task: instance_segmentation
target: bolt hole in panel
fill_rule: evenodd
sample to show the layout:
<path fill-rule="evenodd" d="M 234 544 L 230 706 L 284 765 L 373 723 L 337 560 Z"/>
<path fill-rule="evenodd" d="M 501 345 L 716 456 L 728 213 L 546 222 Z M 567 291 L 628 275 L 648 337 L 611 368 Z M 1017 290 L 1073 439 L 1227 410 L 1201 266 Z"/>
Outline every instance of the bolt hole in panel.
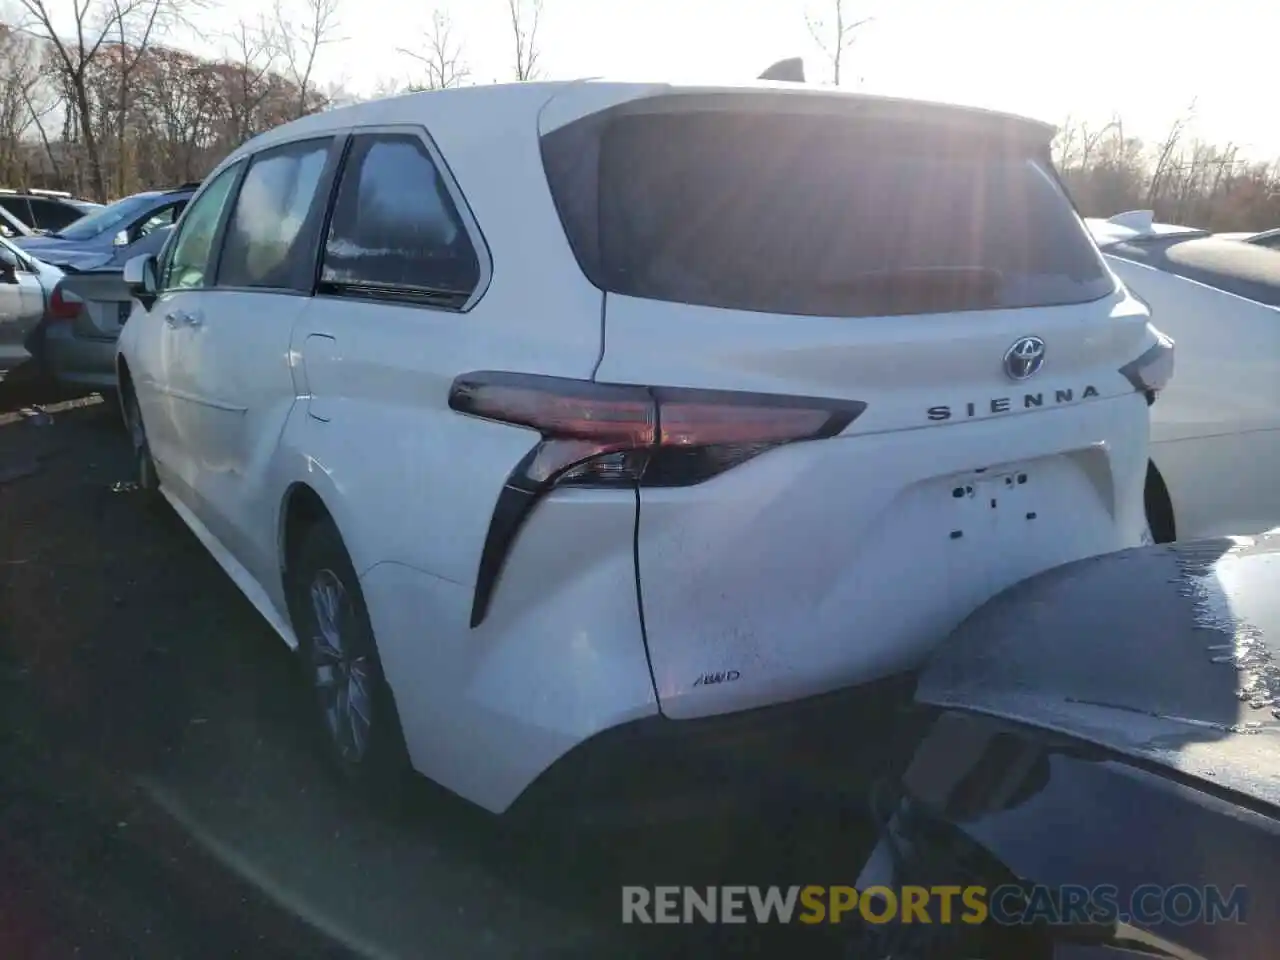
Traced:
<path fill-rule="evenodd" d="M 977 469 L 970 473 L 920 485 L 919 489 L 945 489 L 946 498 L 934 502 L 950 504 L 945 528 L 949 555 L 948 588 L 958 606 L 975 606 L 1013 583 L 1092 551 L 1092 545 L 1108 540 L 1107 525 L 1113 512 L 1107 503 L 1096 509 L 1102 494 L 1092 479 L 1093 470 L 1081 468 L 1080 458 L 1102 455 L 1100 451 L 1085 451 L 1076 456 L 1057 456 L 1034 461 Z M 902 497 L 914 496 L 909 490 Z"/>

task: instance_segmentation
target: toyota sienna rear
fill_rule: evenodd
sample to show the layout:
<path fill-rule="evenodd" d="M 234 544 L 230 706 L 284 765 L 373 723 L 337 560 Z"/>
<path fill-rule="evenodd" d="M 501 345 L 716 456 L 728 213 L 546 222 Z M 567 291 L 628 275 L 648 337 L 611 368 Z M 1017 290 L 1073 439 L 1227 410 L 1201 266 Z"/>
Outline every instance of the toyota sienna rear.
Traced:
<path fill-rule="evenodd" d="M 518 84 L 439 91 L 355 105 L 286 124 L 243 145 L 207 177 L 159 261 L 131 260 L 125 274 L 136 304 L 120 335 L 116 371 L 142 489 L 162 494 L 298 657 L 317 696 L 312 720 L 343 776 L 383 788 L 385 772 L 407 764 L 489 810 L 505 811 L 538 780 L 581 792 L 603 756 L 644 777 L 672 765 L 667 745 L 709 745 L 708 761 L 735 753 L 704 733 L 749 728 L 775 732 L 830 694 L 866 703 L 865 683 L 912 669 L 971 610 L 1010 584 L 1062 563 L 1141 542 L 1149 401 L 1171 373 L 1171 347 L 1103 263 L 1049 163 L 1047 125 L 973 110 L 766 84 L 727 89 L 579 82 Z"/>

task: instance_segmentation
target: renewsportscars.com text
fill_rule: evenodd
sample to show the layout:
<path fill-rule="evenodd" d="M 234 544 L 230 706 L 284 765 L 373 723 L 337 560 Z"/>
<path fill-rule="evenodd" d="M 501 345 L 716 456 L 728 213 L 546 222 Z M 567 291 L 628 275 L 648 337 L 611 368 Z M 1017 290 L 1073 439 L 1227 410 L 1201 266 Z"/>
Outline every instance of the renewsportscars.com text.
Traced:
<path fill-rule="evenodd" d="M 850 886 L 721 886 L 717 887 L 629 886 L 622 887 L 622 923 L 663 924 L 717 923 L 804 924 L 838 923 L 856 918 L 867 923 L 981 924 L 989 922 L 1005 925 L 1038 923 L 1063 924 L 1132 922 L 1145 925 L 1244 922 L 1247 890 L 1238 885 L 1225 893 L 1215 886 L 1143 884 L 1124 894 L 1113 885 L 1007 886 L 934 886 L 870 887 L 861 892 Z"/>

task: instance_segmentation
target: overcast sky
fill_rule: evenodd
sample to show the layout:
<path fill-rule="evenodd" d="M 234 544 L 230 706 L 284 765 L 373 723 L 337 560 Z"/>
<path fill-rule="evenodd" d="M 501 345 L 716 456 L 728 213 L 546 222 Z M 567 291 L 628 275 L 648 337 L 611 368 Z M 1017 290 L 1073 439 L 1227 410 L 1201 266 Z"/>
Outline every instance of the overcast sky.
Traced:
<path fill-rule="evenodd" d="M 1275 99 L 1275 44 L 1280 32 L 1280 2 L 1269 0 L 845 0 L 854 17 L 875 16 L 846 56 L 845 85 L 869 91 L 949 100 L 1012 110 L 1058 122 L 1068 115 L 1104 120 L 1117 111 L 1131 130 L 1155 139 L 1196 100 L 1196 133 L 1223 144 L 1233 140 L 1258 157 L 1280 157 L 1280 118 Z M 803 54 L 811 77 L 825 79 L 830 69 L 807 34 L 805 13 L 828 13 L 835 0 L 546 0 L 539 35 L 543 75 L 553 78 L 606 75 L 659 79 L 689 77 L 734 79 L 752 77 L 778 58 Z M 395 49 L 413 44 L 431 18 L 432 0 L 341 0 L 341 42 L 324 49 L 318 68 L 324 80 L 340 80 L 356 91 L 369 92 L 380 80 L 412 77 L 415 65 Z M 440 0 L 454 24 L 475 80 L 509 79 L 511 73 L 510 32 L 505 0 Z M 268 7 L 265 0 L 210 0 L 202 37 L 189 43 L 210 48 L 220 29 Z"/>

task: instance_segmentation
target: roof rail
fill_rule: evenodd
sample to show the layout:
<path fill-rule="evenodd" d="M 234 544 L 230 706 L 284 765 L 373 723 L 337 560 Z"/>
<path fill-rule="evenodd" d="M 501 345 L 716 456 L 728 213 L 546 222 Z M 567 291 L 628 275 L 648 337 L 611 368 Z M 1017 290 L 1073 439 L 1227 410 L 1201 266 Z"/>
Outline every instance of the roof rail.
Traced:
<path fill-rule="evenodd" d="M 176 190 L 197 189 L 201 186 L 203 181 L 190 181 L 170 189 Z"/>
<path fill-rule="evenodd" d="M 0 189 L 0 193 L 6 194 L 39 196 L 71 199 L 73 195 L 66 191 L 38 188 L 18 187 L 20 188 L 4 187 Z"/>

